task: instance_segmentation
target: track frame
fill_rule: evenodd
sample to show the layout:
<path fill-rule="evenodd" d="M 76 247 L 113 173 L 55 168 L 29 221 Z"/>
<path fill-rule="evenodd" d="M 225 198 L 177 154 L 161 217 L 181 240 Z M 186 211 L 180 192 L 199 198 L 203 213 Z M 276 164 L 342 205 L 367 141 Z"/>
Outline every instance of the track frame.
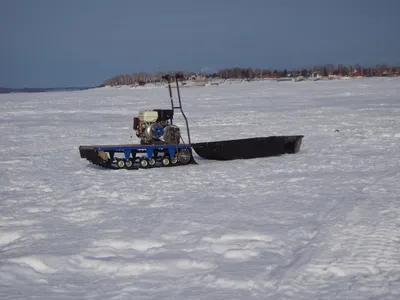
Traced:
<path fill-rule="evenodd" d="M 80 146 L 79 149 L 81 158 L 85 158 L 93 164 L 110 169 L 133 169 L 159 167 L 178 166 L 192 164 L 197 164 L 193 157 L 192 147 L 186 144 L 166 145 L 152 145 L 129 144 L 125 145 L 104 145 Z"/>

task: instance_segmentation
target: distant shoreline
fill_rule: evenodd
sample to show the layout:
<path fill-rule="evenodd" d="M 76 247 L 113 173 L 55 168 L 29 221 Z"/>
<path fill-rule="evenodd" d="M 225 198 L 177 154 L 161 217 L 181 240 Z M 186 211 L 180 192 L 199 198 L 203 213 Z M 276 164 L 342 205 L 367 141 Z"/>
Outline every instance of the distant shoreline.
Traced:
<path fill-rule="evenodd" d="M 233 79 L 247 81 L 273 79 L 279 81 L 297 81 L 310 80 L 341 79 L 377 77 L 400 77 L 400 65 L 391 66 L 386 64 L 381 64 L 374 67 L 368 67 L 357 64 L 348 66 L 341 64 L 335 66 L 330 64 L 307 68 L 283 70 L 271 69 L 231 67 L 233 68 L 219 70 L 214 73 L 190 72 L 178 71 L 183 75 L 184 81 L 192 82 L 196 86 L 211 84 L 218 84 L 210 81 Z M 0 94 L 19 93 L 33 93 L 75 91 L 80 91 L 103 87 L 116 87 L 127 86 L 134 87 L 161 83 L 163 75 L 175 72 L 138 73 L 128 74 L 120 74 L 106 80 L 101 84 L 97 86 L 87 87 L 69 87 L 47 88 L 12 88 L 0 87 Z"/>
<path fill-rule="evenodd" d="M 95 88 L 97 87 L 78 87 L 48 88 L 8 88 L 0 87 L 0 94 L 21 93 L 37 93 L 50 92 L 54 92 L 81 91 Z"/>

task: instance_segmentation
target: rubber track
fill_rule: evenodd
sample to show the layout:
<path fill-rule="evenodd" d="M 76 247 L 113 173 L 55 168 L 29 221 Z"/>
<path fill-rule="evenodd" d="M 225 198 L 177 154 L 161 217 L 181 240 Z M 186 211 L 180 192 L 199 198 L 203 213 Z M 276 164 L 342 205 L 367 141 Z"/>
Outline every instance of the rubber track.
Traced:
<path fill-rule="evenodd" d="M 163 168 L 167 168 L 181 166 L 189 165 L 190 163 L 183 164 L 179 162 L 178 162 L 175 164 L 170 163 L 168 166 L 161 165 L 149 166 L 147 168 L 143 168 L 138 166 L 127 167 L 119 168 L 120 167 L 113 165 L 116 163 L 100 162 L 96 162 L 92 160 L 88 160 L 90 163 L 105 169 L 118 170 L 126 169 L 127 170 L 133 170 L 146 169 Z"/>

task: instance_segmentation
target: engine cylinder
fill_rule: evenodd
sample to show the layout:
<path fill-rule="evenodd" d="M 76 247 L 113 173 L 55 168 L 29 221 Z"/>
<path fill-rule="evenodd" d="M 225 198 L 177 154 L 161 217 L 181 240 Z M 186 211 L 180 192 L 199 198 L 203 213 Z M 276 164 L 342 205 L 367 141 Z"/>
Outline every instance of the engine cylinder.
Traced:
<path fill-rule="evenodd" d="M 170 144 L 179 144 L 180 138 L 180 128 L 174 125 L 169 125 L 164 128 L 164 134 L 163 136 L 165 143 Z"/>

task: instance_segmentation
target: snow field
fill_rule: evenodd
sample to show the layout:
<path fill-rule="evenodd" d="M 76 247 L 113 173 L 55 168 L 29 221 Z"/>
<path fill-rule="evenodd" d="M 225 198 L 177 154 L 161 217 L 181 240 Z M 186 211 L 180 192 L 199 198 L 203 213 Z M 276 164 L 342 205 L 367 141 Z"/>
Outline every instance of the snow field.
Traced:
<path fill-rule="evenodd" d="M 169 108 L 168 89 L 98 89 L 78 92 L 0 95 L 0 299 L 13 299 L 223 299 L 400 299 L 400 153 L 400 79 L 366 79 L 328 82 L 260 82 L 182 89 L 183 107 L 188 118 L 193 142 L 261 136 L 304 134 L 303 143 L 299 154 L 259 159 L 223 162 L 208 161 L 195 157 L 199 164 L 184 167 L 131 171 L 100 170 L 79 157 L 78 145 L 127 143 L 131 134 L 132 119 L 139 109 Z M 183 119 L 177 114 L 174 121 L 183 126 Z"/>

